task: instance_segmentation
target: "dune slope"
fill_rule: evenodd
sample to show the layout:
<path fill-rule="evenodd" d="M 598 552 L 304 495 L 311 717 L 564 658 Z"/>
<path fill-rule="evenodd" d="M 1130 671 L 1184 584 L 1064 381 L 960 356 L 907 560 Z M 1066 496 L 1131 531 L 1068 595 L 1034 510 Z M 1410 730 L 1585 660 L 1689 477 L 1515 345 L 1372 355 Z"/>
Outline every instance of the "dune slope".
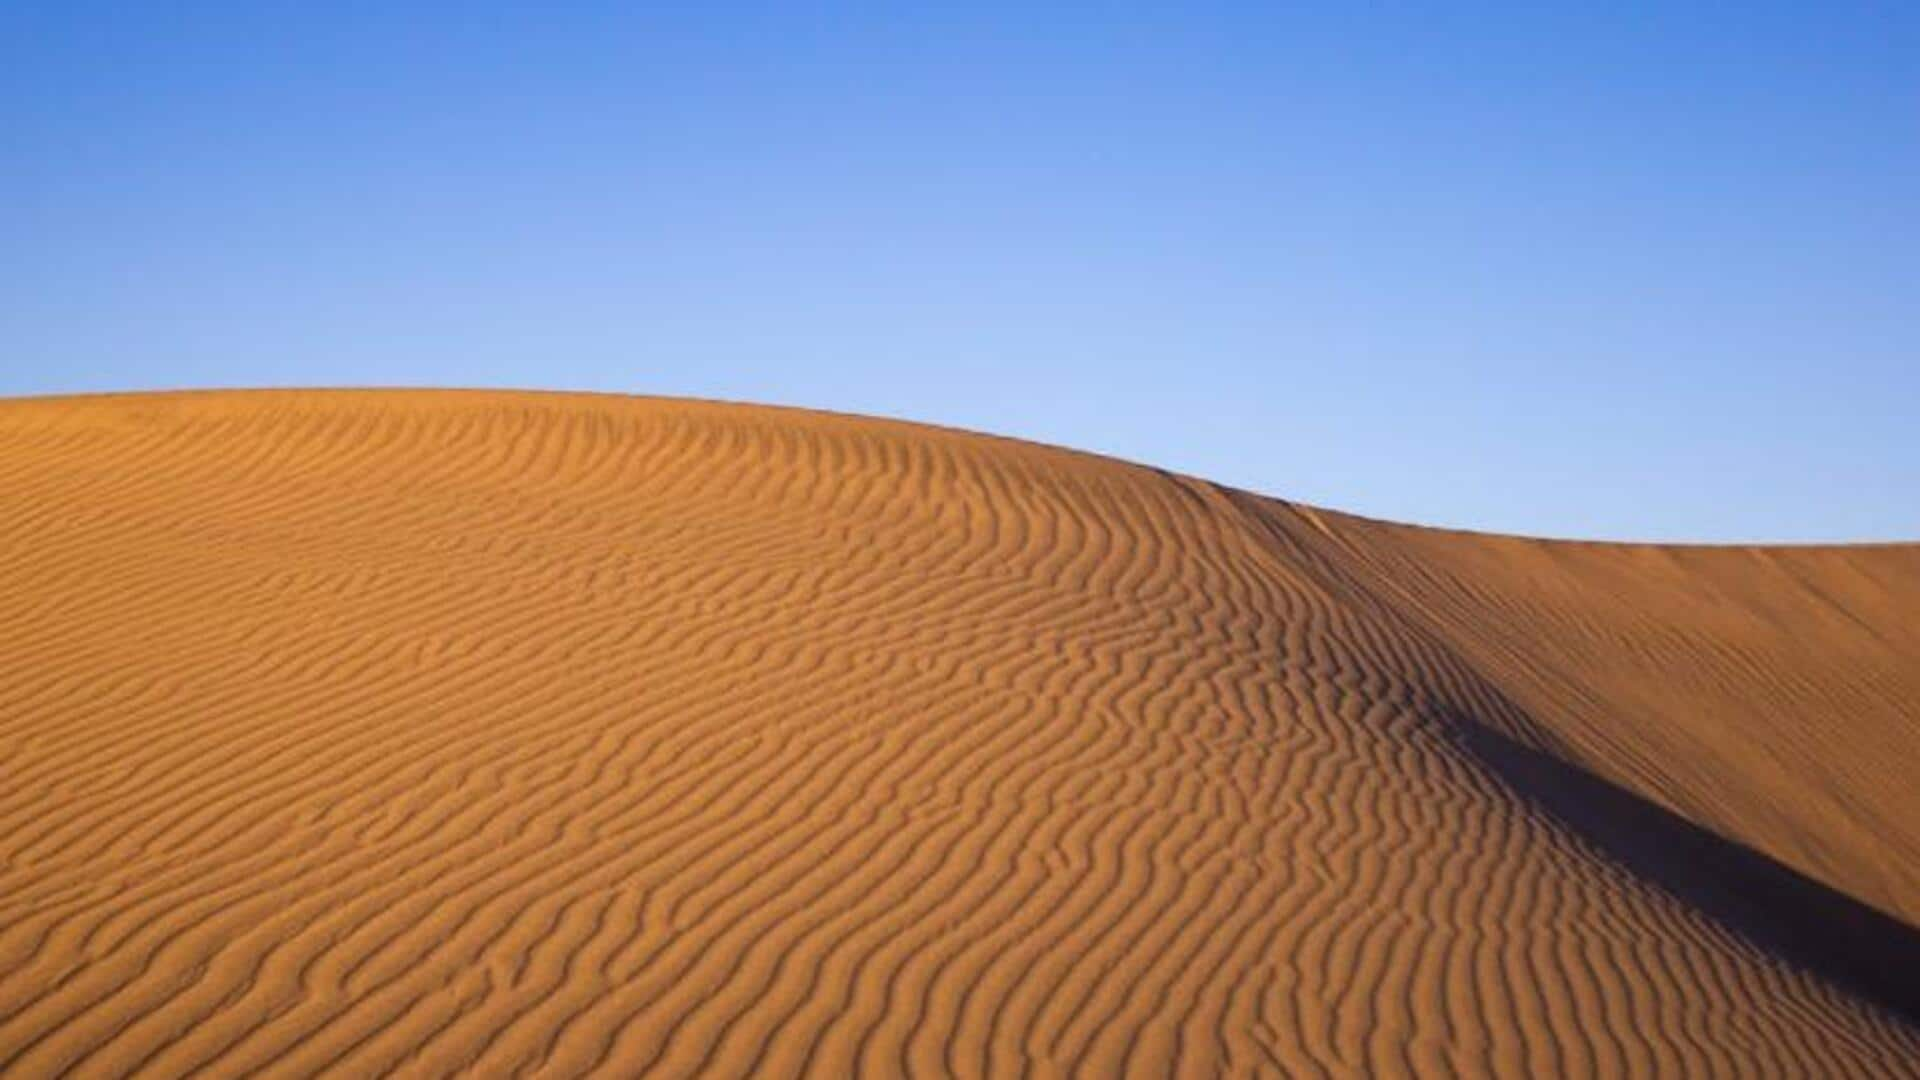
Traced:
<path fill-rule="evenodd" d="M 1540 733 L 1559 755 L 1913 923 L 1920 923 L 1920 734 L 1920 546 L 1701 547 L 1547 542 L 1388 525 L 1320 511 L 1305 511 L 1356 563 L 1357 574 L 1409 618 L 1425 622 L 1540 721 Z"/>
<path fill-rule="evenodd" d="M 1762 550 L 1571 545 L 1405 529 L 1291 506 L 1104 458 L 910 425 L 747 407 L 588 396 L 419 392 L 254 392 L 0 402 L 0 1073 L 26 1075 L 580 1074 L 1436 1073 L 1897 1074 L 1920 1072 L 1920 1037 L 1890 1005 L 1708 908 L 1580 823 L 1585 796 L 1554 805 L 1472 731 L 1492 732 L 1900 920 L 1920 917 L 1920 737 L 1912 704 L 1920 687 L 1920 548 Z"/>

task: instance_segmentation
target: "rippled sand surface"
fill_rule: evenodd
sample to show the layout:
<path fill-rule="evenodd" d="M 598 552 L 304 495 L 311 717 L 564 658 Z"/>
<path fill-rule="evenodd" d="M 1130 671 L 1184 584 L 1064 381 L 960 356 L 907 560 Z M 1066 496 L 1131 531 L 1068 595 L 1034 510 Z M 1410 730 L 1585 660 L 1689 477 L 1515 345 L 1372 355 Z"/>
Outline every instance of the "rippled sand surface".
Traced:
<path fill-rule="evenodd" d="M 1920 890 L 1920 547 L 1696 548 L 1551 542 L 1382 525 L 1065 450 L 911 425 L 752 407 L 584 395 L 384 391 L 194 393 L 0 402 L 0 1071 L 8 1075 L 1166 1075 L 1884 1075 L 1920 1072 L 1909 957 Z"/>

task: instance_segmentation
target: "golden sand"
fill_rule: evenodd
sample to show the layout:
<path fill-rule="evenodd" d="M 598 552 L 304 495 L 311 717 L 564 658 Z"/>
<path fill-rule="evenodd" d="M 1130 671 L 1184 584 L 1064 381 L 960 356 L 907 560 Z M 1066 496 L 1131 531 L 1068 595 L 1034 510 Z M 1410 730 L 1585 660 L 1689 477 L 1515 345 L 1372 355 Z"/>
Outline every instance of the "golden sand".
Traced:
<path fill-rule="evenodd" d="M 1382 525 L 1074 452 L 918 426 L 783 410 L 585 395 L 391 391 L 195 393 L 0 402 L 0 1072 L 10 1075 L 718 1074 L 1883 1075 L 1920 1071 L 1920 1037 L 1885 995 L 1848 984 L 1842 945 L 1782 953 L 1756 928 L 1692 901 L 1659 814 L 1704 828 L 1885 916 L 1888 949 L 1920 908 L 1920 547 L 1687 548 L 1538 541 Z M 1464 732 L 1513 740 L 1653 808 L 1622 844 L 1580 824 L 1600 797 L 1531 782 Z M 1741 885 L 1763 920 L 1832 918 Z"/>

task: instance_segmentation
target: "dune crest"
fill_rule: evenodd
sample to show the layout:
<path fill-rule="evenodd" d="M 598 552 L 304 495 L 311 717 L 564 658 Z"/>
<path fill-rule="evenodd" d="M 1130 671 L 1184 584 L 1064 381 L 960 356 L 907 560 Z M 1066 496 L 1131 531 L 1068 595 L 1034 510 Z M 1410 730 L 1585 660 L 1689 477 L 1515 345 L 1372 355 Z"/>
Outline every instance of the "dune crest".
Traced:
<path fill-rule="evenodd" d="M 1484 537 L 1365 522 L 1071 451 L 891 422 L 750 407 L 584 395 L 377 391 L 137 395 L 0 402 L 0 1071 L 8 1075 L 783 1074 L 1913 1074 L 1920 1042 L 1893 989 L 1857 985 L 1694 900 L 1577 819 L 1526 788 L 1532 753 L 1798 874 L 1886 919 L 1886 942 L 1920 919 L 1920 627 L 1920 547 L 1691 549 Z"/>

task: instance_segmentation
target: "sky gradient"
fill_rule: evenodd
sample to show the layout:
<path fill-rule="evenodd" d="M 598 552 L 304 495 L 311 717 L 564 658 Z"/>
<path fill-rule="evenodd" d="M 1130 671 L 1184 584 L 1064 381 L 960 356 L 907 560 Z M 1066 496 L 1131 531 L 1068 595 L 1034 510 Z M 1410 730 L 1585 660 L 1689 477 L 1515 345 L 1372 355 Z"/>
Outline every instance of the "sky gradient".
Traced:
<path fill-rule="evenodd" d="M 1898 3 L 1041 6 L 759 5 L 463 5 L 26 3 L 0 8 L 0 395 L 290 384 L 504 386 L 700 396 L 896 416 L 1072 445 L 1374 517 L 1536 535 L 1695 541 L 1920 539 L 1920 5 Z"/>

